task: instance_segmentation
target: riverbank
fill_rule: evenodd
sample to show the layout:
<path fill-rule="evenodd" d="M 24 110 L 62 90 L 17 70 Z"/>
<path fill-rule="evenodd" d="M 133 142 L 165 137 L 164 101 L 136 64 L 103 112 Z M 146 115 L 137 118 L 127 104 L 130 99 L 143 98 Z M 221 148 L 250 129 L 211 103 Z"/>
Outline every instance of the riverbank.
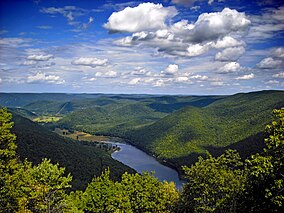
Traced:
<path fill-rule="evenodd" d="M 101 146 L 107 144 L 106 151 L 109 151 L 113 159 L 117 160 L 132 168 L 140 173 L 144 170 L 149 172 L 159 170 L 158 173 L 163 171 L 159 178 L 159 179 L 163 180 L 162 176 L 166 176 L 170 174 L 172 177 L 164 180 L 175 181 L 180 188 L 184 181 L 180 172 L 173 164 L 162 159 L 157 158 L 156 156 L 149 152 L 143 147 L 139 147 L 135 144 L 130 141 L 130 140 L 122 138 L 110 136 L 101 136 L 103 135 L 98 136 L 90 134 L 85 132 L 77 131 L 71 131 L 64 129 L 58 129 L 58 128 L 54 130 L 56 133 L 62 135 L 60 136 L 68 137 L 81 142 L 90 142 L 98 144 L 102 148 Z M 126 152 L 121 150 L 121 146 L 129 150 Z M 134 162 L 139 158 L 139 162 Z M 176 178 L 174 174 L 174 173 L 176 173 Z"/>

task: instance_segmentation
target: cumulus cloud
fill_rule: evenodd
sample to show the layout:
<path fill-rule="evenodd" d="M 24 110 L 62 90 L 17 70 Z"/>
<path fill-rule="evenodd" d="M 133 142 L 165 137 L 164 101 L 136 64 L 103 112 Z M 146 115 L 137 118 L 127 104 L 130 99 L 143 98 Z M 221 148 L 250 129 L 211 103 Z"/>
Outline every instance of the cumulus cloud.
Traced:
<path fill-rule="evenodd" d="M 118 40 L 114 43 L 121 46 L 144 45 L 156 48 L 159 52 L 163 52 L 172 55 L 192 57 L 201 55 L 207 53 L 211 48 L 220 49 L 234 47 L 239 49 L 231 49 L 235 51 L 238 50 L 244 52 L 244 48 L 245 44 L 243 41 L 239 41 L 232 37 L 232 33 L 239 33 L 247 29 L 250 23 L 245 14 L 225 7 L 221 12 L 208 13 L 204 13 L 200 15 L 195 23 L 189 23 L 188 20 L 182 20 L 175 23 L 167 24 L 163 21 L 163 25 L 159 26 L 151 27 L 151 25 L 147 25 L 147 27 L 139 27 L 144 25 L 143 19 L 139 20 L 139 23 L 130 23 L 135 24 L 135 28 L 127 27 L 128 32 L 134 32 L 132 35 Z M 231 59 L 224 58 L 224 56 L 220 55 L 220 60 L 236 60 L 235 52 L 233 52 L 234 57 Z M 159 10 L 168 9 L 160 5 Z M 127 16 L 127 21 L 133 20 Z M 155 5 L 152 2 L 151 5 Z"/>
<path fill-rule="evenodd" d="M 169 64 L 171 65 L 167 65 L 169 66 L 163 71 L 160 73 L 167 75 L 173 75 L 177 74 L 179 69 L 178 65 L 174 64 Z"/>
<path fill-rule="evenodd" d="M 235 47 L 227 48 L 223 50 L 222 51 L 217 53 L 215 56 L 215 60 L 222 61 L 235 61 L 240 58 L 240 56 L 244 54 L 245 52 L 245 48 L 241 46 L 239 47 Z"/>
<path fill-rule="evenodd" d="M 227 35 L 230 33 L 245 30 L 249 25 L 251 21 L 246 18 L 245 13 L 238 12 L 237 10 L 225 8 L 221 12 L 205 13 L 201 14 L 198 18 L 194 25 L 194 27 L 190 32 L 189 30 L 189 35 L 188 40 L 199 43 L 199 42 L 208 41 L 214 40 Z"/>
<path fill-rule="evenodd" d="M 257 66 L 258 68 L 263 69 L 275 69 L 281 66 L 282 62 L 281 60 L 274 59 L 271 57 L 267 57 L 269 58 L 265 58 L 258 63 Z"/>
<path fill-rule="evenodd" d="M 282 47 L 280 47 L 273 50 L 273 56 L 277 57 L 278 58 L 284 58 L 284 48 Z"/>
<path fill-rule="evenodd" d="M 203 81 L 208 80 L 208 76 L 204 75 L 195 75 L 188 77 L 191 79 L 195 79 Z"/>
<path fill-rule="evenodd" d="M 39 61 L 47 61 L 55 57 L 52 56 L 54 55 L 49 54 L 47 55 L 31 55 L 27 57 L 28 60 Z"/>
<path fill-rule="evenodd" d="M 278 78 L 284 78 L 284 72 L 280 72 L 280 73 L 275 74 L 271 77 Z"/>
<path fill-rule="evenodd" d="M 187 55 L 190 56 L 196 56 L 201 55 L 205 53 L 209 50 L 209 46 L 207 45 L 194 44 L 190 44 L 188 48 L 187 49 L 187 53 L 188 51 Z"/>
<path fill-rule="evenodd" d="M 239 71 L 241 68 L 240 64 L 236 62 L 230 62 L 226 64 L 223 67 L 219 68 L 218 73 L 230 73 Z"/>
<path fill-rule="evenodd" d="M 249 74 L 237 77 L 236 80 L 249 80 L 254 78 L 256 76 L 252 73 L 250 74 Z"/>
<path fill-rule="evenodd" d="M 188 82 L 189 80 L 189 78 L 185 76 L 180 76 L 176 78 L 175 81 L 178 82 Z"/>
<path fill-rule="evenodd" d="M 87 66 L 94 67 L 99 66 L 103 66 L 107 65 L 108 59 L 102 59 L 87 57 L 80 57 L 82 58 L 78 58 L 72 61 L 71 64 L 76 65 Z"/>
<path fill-rule="evenodd" d="M 108 78 L 113 78 L 117 76 L 117 72 L 112 70 L 110 70 L 106 72 L 98 72 L 94 75 L 97 77 Z"/>
<path fill-rule="evenodd" d="M 27 79 L 27 83 L 43 83 L 45 82 L 47 83 L 62 84 L 66 82 L 59 77 L 60 76 L 52 75 L 48 75 L 42 72 L 38 72 L 34 75 L 29 75 Z"/>
<path fill-rule="evenodd" d="M 239 46 L 243 46 L 246 44 L 242 41 L 239 41 L 234 38 L 230 36 L 226 36 L 222 38 L 217 40 L 217 41 L 211 44 L 211 46 L 217 49 L 233 47 Z"/>
<path fill-rule="evenodd" d="M 108 18 L 108 22 L 103 26 L 111 32 L 136 32 L 146 30 L 156 30 L 166 28 L 166 21 L 173 17 L 177 14 L 177 10 L 173 7 L 163 7 L 162 4 L 147 3 L 143 3 L 135 7 L 127 7 L 121 11 L 112 13 L 110 17 Z"/>
<path fill-rule="evenodd" d="M 139 84 L 141 82 L 141 78 L 133 78 L 135 79 L 131 79 L 128 83 L 128 84 L 133 85 Z"/>

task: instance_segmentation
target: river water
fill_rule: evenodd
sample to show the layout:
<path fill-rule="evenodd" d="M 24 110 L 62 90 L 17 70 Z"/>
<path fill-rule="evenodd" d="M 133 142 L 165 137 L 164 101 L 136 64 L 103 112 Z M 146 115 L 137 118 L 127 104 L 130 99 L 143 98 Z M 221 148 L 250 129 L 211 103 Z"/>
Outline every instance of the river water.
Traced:
<path fill-rule="evenodd" d="M 181 189 L 184 182 L 179 179 L 177 171 L 161 164 L 153 157 L 149 155 L 135 147 L 129 144 L 117 143 L 113 143 L 111 144 L 116 145 L 120 147 L 120 151 L 117 151 L 112 154 L 112 158 L 123 163 L 124 164 L 134 169 L 138 172 L 141 173 L 144 171 L 150 172 L 154 172 L 154 176 L 160 180 L 160 181 L 164 181 L 165 180 L 169 182 L 173 181 L 174 182 L 175 182 L 177 188 Z"/>

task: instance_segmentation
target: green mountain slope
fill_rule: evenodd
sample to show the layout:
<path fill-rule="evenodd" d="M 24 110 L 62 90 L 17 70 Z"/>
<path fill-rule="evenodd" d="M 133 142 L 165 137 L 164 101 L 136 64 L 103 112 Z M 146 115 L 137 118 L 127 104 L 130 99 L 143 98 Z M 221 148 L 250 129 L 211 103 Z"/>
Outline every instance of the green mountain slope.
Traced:
<path fill-rule="evenodd" d="M 57 123 L 62 127 L 85 131 L 91 133 L 112 135 L 119 136 L 123 136 L 124 132 L 130 129 L 133 129 L 158 120 L 166 115 L 165 113 L 158 112 L 148 107 L 143 104 L 138 103 L 136 104 L 116 105 L 91 107 L 89 108 L 75 111 L 67 115 Z"/>
<path fill-rule="evenodd" d="M 13 118 L 14 126 L 12 131 L 17 135 L 16 145 L 18 146 L 17 150 L 22 160 L 26 158 L 34 163 L 40 163 L 42 158 L 49 158 L 55 163 L 59 162 L 60 166 L 66 167 L 66 171 L 72 173 L 73 177 L 73 184 L 74 188 L 79 189 L 86 187 L 87 183 L 89 183 L 94 175 L 99 176 L 104 169 L 109 167 L 111 171 L 113 179 L 119 179 L 124 172 L 127 171 L 133 174 L 134 170 L 111 158 L 110 154 L 87 143 L 83 143 L 62 137 L 35 123 L 13 112 Z"/>
<path fill-rule="evenodd" d="M 217 153 L 223 147 L 229 146 L 240 143 L 234 146 L 239 148 L 241 152 L 245 152 L 246 141 L 253 141 L 253 137 L 261 138 L 261 134 L 266 124 L 270 122 L 272 109 L 279 108 L 284 106 L 284 91 L 263 91 L 244 94 L 238 94 L 221 99 L 203 108 L 191 107 L 186 107 L 167 116 L 151 125 L 127 133 L 127 137 L 137 146 L 155 155 L 159 158 L 168 160 L 173 163 L 178 167 L 185 164 L 191 164 L 198 155 L 205 153 L 205 150 L 212 150 Z M 261 144 L 255 148 L 262 147 Z"/>

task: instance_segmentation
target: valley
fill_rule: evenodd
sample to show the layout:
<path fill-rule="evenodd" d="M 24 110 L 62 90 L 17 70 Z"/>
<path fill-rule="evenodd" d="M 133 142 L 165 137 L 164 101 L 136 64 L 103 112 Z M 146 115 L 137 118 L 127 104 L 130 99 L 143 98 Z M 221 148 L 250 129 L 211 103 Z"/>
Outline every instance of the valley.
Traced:
<path fill-rule="evenodd" d="M 203 156 L 208 151 L 215 156 L 222 154 L 227 148 L 233 148 L 237 150 L 243 159 L 252 154 L 261 151 L 264 146 L 262 131 L 271 118 L 271 110 L 284 106 L 284 91 L 261 91 L 260 92 L 242 93 L 230 96 L 170 96 L 148 95 L 74 94 L 42 94 L 39 98 L 38 94 L 1 94 L 0 104 L 10 107 L 11 111 L 36 122 L 45 128 L 45 131 L 54 131 L 62 135 L 62 131 L 57 131 L 61 128 L 73 133 L 67 135 L 71 140 L 96 141 L 110 139 L 107 137 L 119 137 L 152 156 L 162 163 L 176 169 L 181 177 L 183 176 L 182 166 L 189 166 L 196 162 L 199 156 Z"/>

